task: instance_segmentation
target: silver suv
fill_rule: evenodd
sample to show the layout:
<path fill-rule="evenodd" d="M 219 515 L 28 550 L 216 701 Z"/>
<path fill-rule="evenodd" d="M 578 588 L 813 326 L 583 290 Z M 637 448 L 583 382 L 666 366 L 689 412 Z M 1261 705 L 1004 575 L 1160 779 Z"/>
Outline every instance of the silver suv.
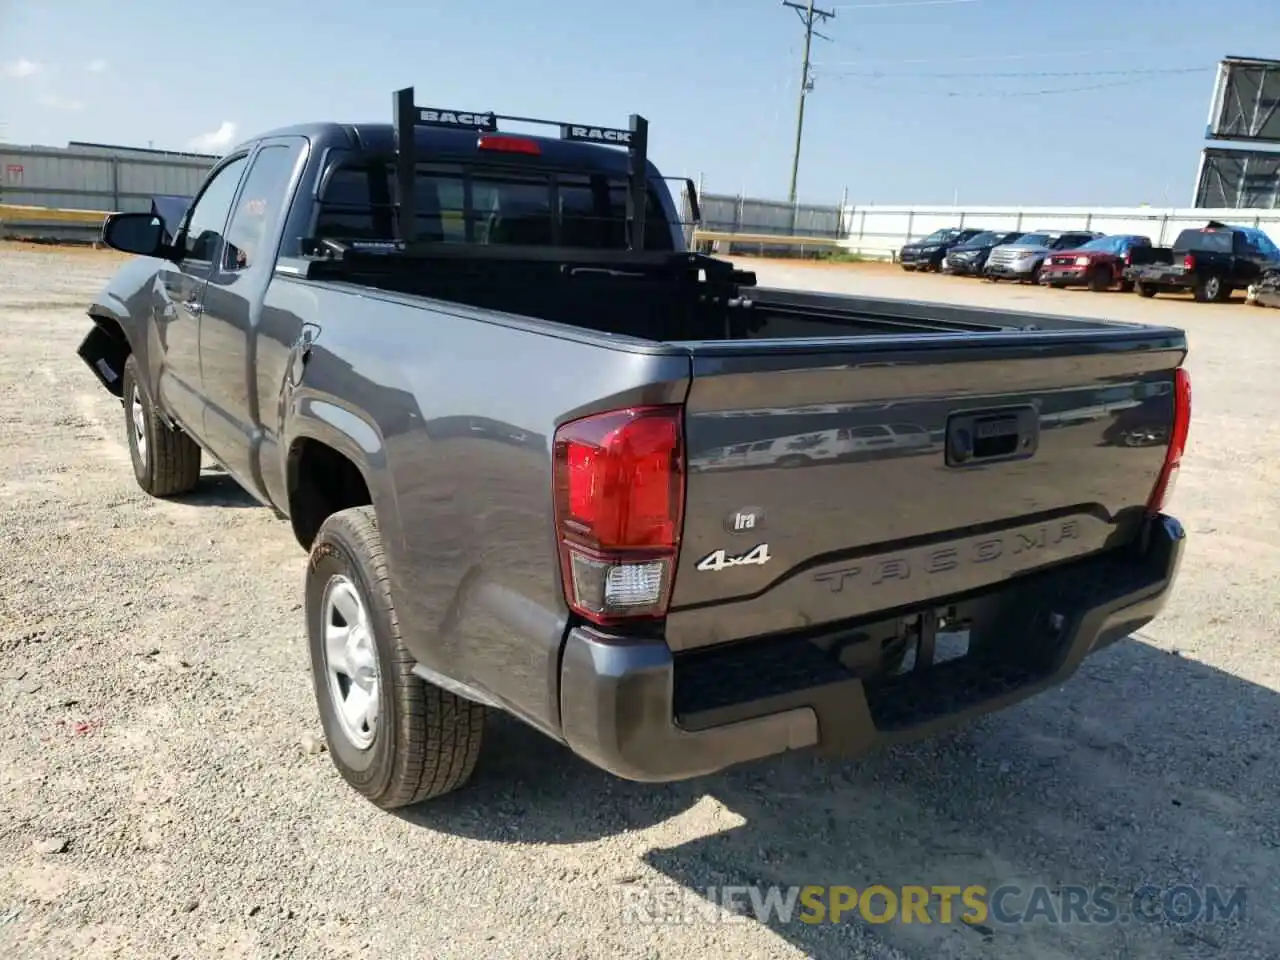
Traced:
<path fill-rule="evenodd" d="M 1072 249 L 1103 235 L 1097 232 L 1081 231 L 1035 231 L 1024 234 L 1011 243 L 995 247 L 991 252 L 984 269 L 984 276 L 994 281 L 1004 279 L 1034 282 L 1046 256 L 1053 250 Z"/>

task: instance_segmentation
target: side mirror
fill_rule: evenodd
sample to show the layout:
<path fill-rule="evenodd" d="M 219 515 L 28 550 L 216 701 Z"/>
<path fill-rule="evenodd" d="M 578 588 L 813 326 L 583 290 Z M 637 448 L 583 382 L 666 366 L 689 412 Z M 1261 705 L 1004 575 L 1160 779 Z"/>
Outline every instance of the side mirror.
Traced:
<path fill-rule="evenodd" d="M 122 252 L 152 257 L 167 255 L 169 249 L 165 243 L 165 224 L 158 215 L 151 213 L 116 213 L 108 216 L 103 224 L 101 240 L 105 245 Z"/>
<path fill-rule="evenodd" d="M 701 225 L 702 220 L 700 207 L 696 187 L 693 180 L 686 178 L 685 182 L 690 210 L 692 220 L 696 225 Z"/>

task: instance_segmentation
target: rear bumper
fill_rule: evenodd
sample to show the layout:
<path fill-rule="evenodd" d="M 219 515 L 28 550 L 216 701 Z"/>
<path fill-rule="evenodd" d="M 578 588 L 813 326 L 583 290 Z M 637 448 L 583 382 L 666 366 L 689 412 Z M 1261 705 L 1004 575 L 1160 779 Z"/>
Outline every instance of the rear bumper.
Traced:
<path fill-rule="evenodd" d="M 620 640 L 583 627 L 570 631 L 561 666 L 561 705 L 564 739 L 576 753 L 598 766 L 628 780 L 657 782 L 685 779 L 790 750 L 815 747 L 830 755 L 849 756 L 926 736 L 1018 702 L 1067 679 L 1087 656 L 1143 627 L 1161 612 L 1176 576 L 1185 542 L 1183 527 L 1173 518 L 1161 516 L 1151 524 L 1146 550 L 1104 555 L 1028 577 L 1017 585 L 1019 601 L 1036 614 L 1028 620 L 1029 645 L 1039 643 L 1047 653 L 1038 667 L 1019 666 L 967 657 L 899 676 L 864 682 L 824 655 L 814 664 L 798 664 L 793 642 L 778 659 L 779 642 L 760 642 L 704 660 L 711 670 L 679 666 L 663 640 Z M 728 703 L 703 699 L 700 712 L 682 712 L 701 683 L 723 678 L 727 672 L 756 681 L 757 697 Z"/>
<path fill-rule="evenodd" d="M 1146 268 L 1140 269 L 1131 268 L 1125 271 L 1125 279 L 1138 283 L 1142 283 L 1168 287 L 1191 288 L 1195 282 L 1195 275 L 1184 271 L 1175 271 Z"/>

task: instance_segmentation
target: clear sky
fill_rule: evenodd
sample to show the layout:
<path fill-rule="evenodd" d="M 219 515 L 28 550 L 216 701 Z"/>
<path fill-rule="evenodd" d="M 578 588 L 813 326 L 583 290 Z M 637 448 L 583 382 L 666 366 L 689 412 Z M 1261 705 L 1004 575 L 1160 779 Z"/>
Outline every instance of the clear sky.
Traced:
<path fill-rule="evenodd" d="M 168 0 L 0 0 L 0 140 L 61 145 L 72 139 L 169 148 L 217 148 L 272 127 L 307 120 L 389 120 L 392 89 L 413 84 L 419 103 L 625 126 L 628 113 L 642 112 L 651 122 L 651 155 L 669 176 L 705 176 L 704 190 L 785 198 L 789 179 L 803 31 L 798 17 L 778 0 L 428 0 L 402 5 L 384 0 Z M 1217 60 L 1226 55 L 1280 58 L 1280 0 L 832 0 L 838 16 L 820 28 L 832 41 L 814 40 L 815 88 L 809 98 L 799 184 L 800 199 L 835 203 L 846 186 L 854 203 L 1126 204 L 1185 205 L 1190 202 Z"/>

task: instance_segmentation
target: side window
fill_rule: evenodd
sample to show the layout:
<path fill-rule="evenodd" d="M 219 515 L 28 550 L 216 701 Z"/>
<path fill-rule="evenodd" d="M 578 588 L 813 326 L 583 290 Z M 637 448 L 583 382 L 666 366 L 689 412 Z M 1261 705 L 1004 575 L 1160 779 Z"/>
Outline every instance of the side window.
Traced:
<path fill-rule="evenodd" d="M 240 157 L 220 169 L 196 202 L 189 215 L 183 240 L 184 258 L 196 260 L 212 261 L 217 254 L 235 192 L 245 168 L 246 158 Z"/>
<path fill-rule="evenodd" d="M 266 248 L 274 236 L 285 210 L 286 194 L 295 163 L 301 147 L 288 145 L 270 145 L 259 150 L 248 173 L 236 208 L 227 227 L 225 252 L 222 267 L 227 270 L 243 270 L 272 257 L 274 250 Z"/>

